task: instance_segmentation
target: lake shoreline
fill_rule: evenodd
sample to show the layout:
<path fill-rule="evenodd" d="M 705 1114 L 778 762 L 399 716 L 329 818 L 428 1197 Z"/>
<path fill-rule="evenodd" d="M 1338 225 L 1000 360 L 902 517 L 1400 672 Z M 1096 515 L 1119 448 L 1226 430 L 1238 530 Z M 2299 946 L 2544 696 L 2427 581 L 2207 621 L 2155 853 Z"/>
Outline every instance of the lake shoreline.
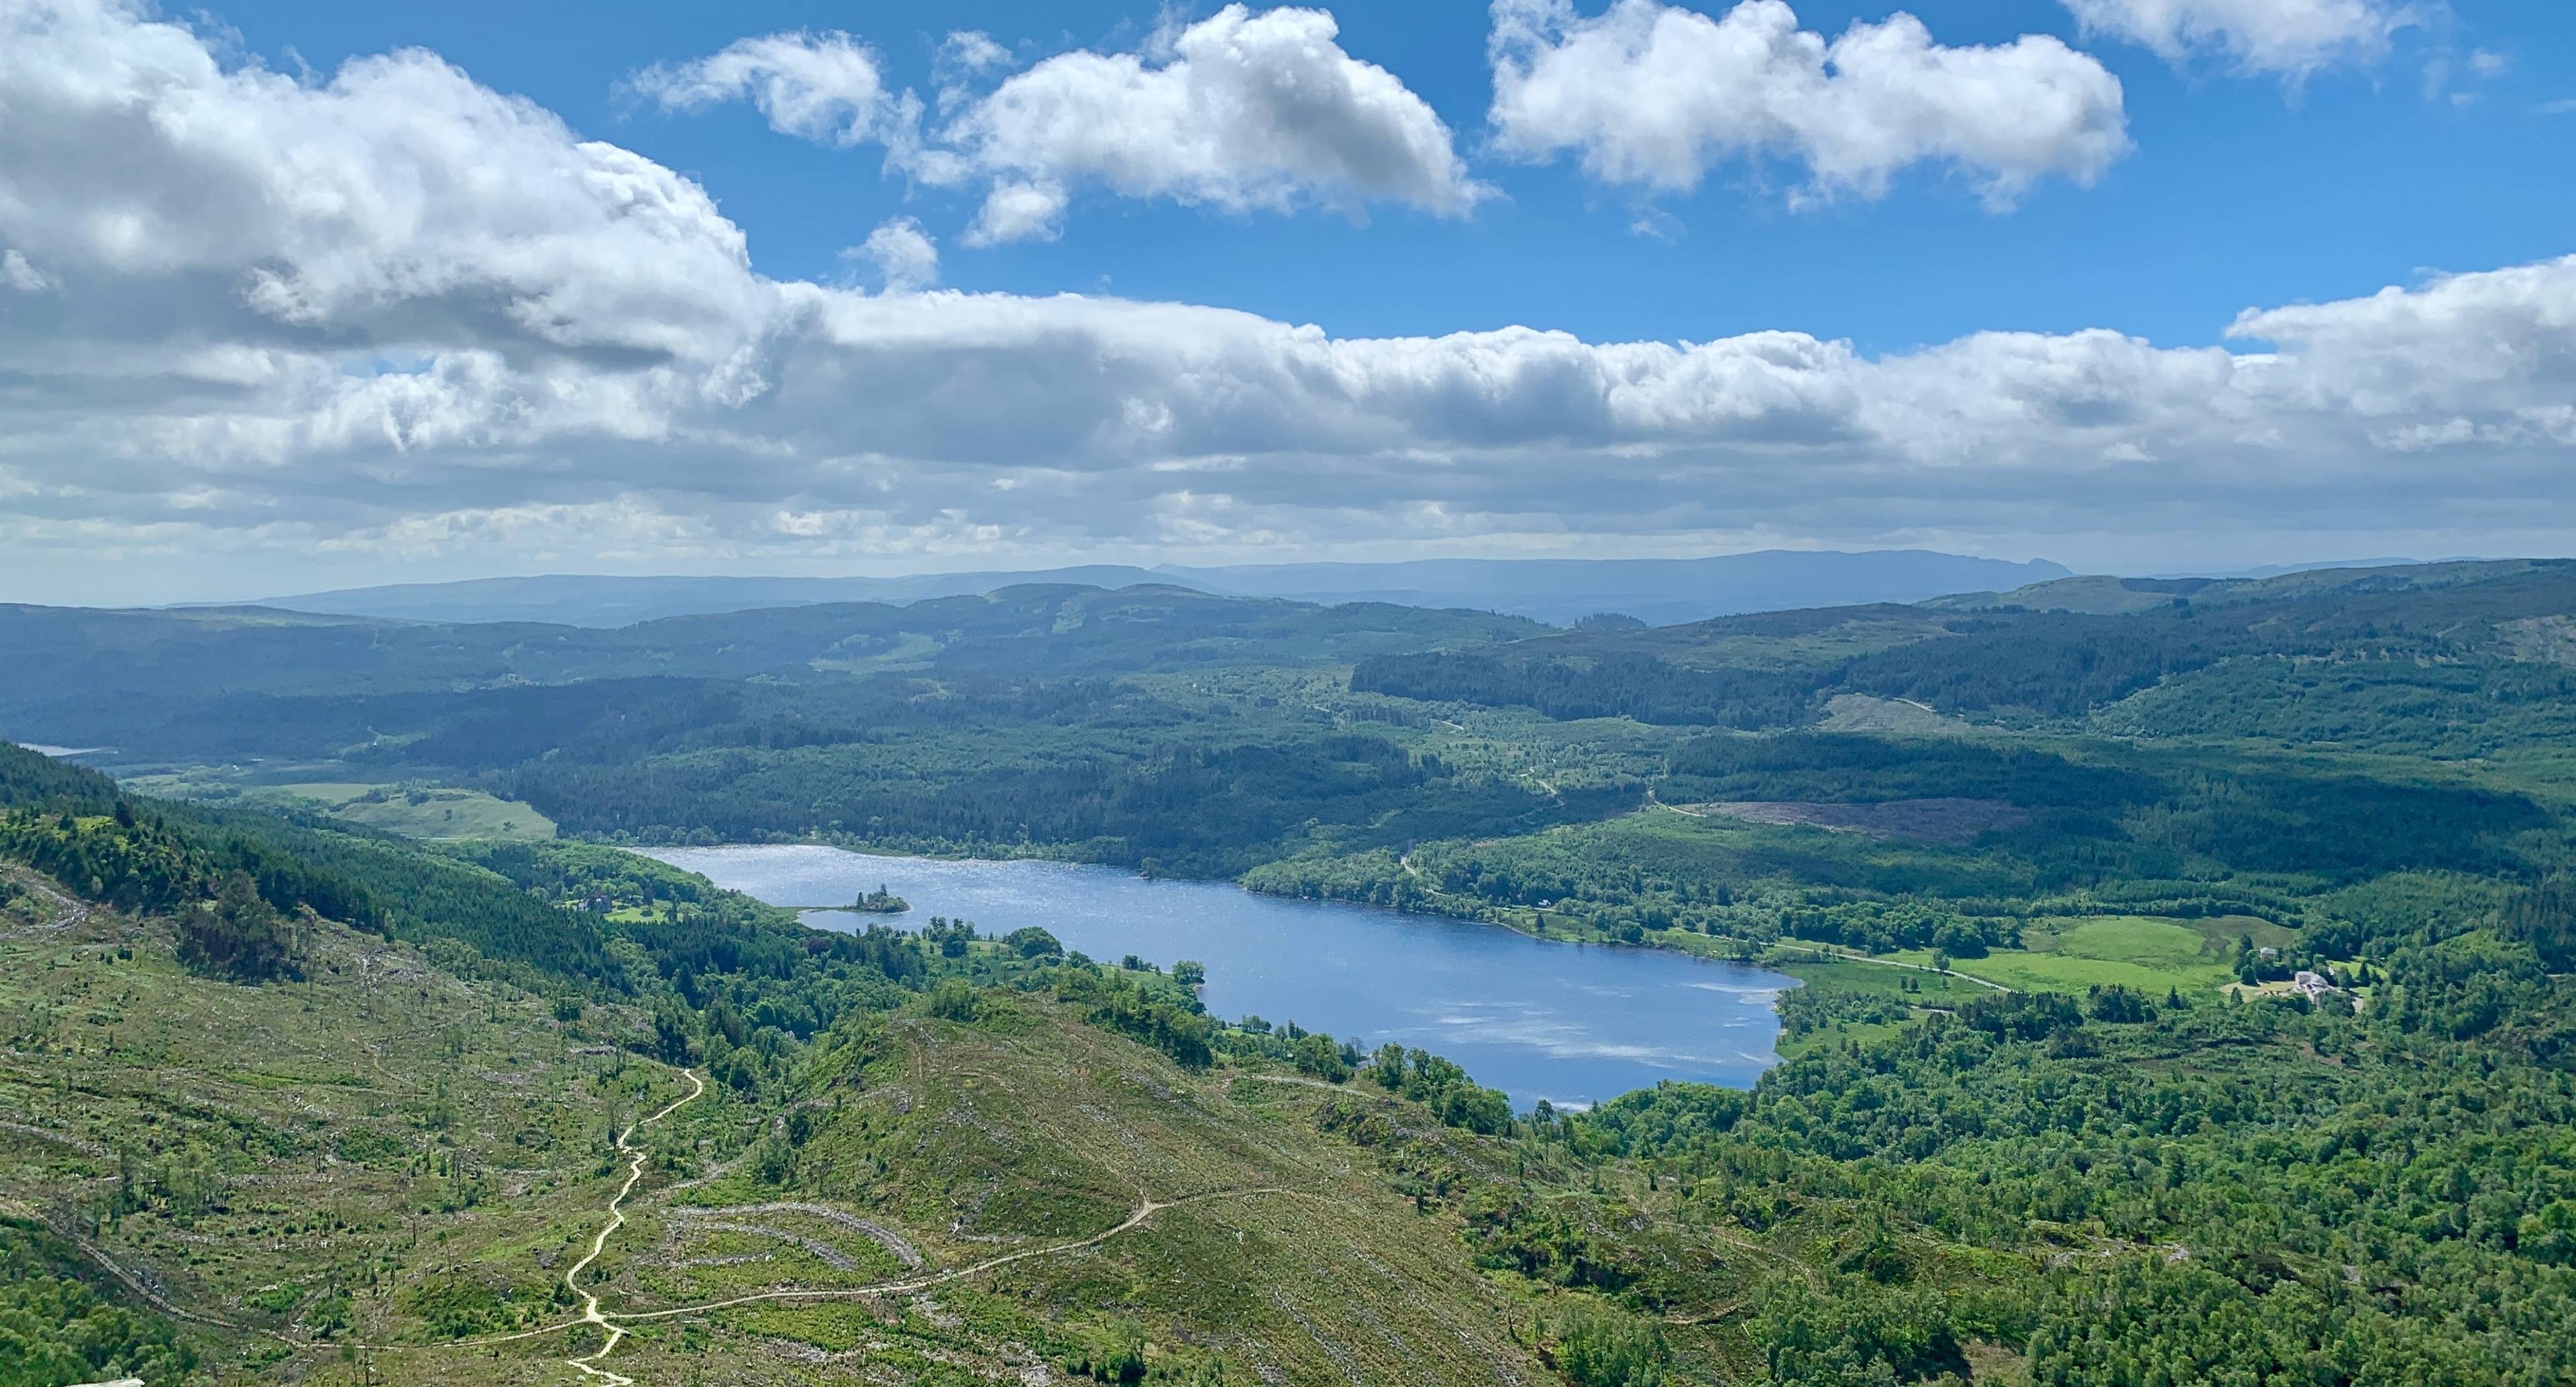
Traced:
<path fill-rule="evenodd" d="M 603 838 L 589 841 L 658 858 L 661 853 L 761 847 L 822 847 L 865 857 L 968 863 L 1045 862 L 1122 872 L 1141 881 L 1223 885 L 1265 898 L 1381 910 L 1400 916 L 1489 926 L 1538 942 L 1677 953 L 1701 959 L 1763 967 L 1767 946 L 1729 936 L 1702 935 L 1682 930 L 1648 930 L 1635 942 L 1612 935 L 1571 935 L 1552 932 L 1536 919 L 1525 922 L 1516 916 L 1535 908 L 1481 905 L 1476 913 L 1413 909 L 1400 905 L 1263 889 L 1238 879 L 1159 873 L 1128 864 L 1087 859 L 1040 847 L 1018 852 L 971 852 L 948 848 L 901 848 L 825 835 L 808 835 L 768 840 L 715 843 L 621 841 Z M 779 906 L 800 911 L 848 910 L 845 906 Z"/>
<path fill-rule="evenodd" d="M 1712 958 L 1674 948 L 1546 948 L 1602 941 L 1548 938 L 1439 914 L 1254 892 L 1236 883 L 1149 876 L 1118 867 L 1035 857 L 1002 859 L 857 852 L 831 843 L 773 843 L 632 849 L 773 905 L 835 900 L 879 881 L 913 903 L 915 922 L 943 916 L 997 935 L 1029 924 L 1046 928 L 1069 949 L 1108 962 L 1131 956 L 1142 967 L 1193 959 L 1208 966 L 1206 1002 L 1212 1014 L 1296 1023 L 1346 1039 L 1398 1043 L 1448 1056 L 1522 1106 L 1598 1102 L 1667 1079 L 1748 1087 L 1779 1059 L 1777 997 L 1804 980 L 1731 957 Z M 809 927 L 847 932 L 874 926 L 841 912 L 802 914 Z"/>

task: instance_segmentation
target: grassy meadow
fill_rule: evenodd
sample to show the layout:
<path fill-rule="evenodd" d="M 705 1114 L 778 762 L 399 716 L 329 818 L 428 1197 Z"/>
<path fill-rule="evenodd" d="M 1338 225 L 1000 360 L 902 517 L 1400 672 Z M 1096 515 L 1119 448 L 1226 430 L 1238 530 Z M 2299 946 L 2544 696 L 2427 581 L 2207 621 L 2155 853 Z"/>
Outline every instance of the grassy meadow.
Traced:
<path fill-rule="evenodd" d="M 482 791 L 445 786 L 339 783 L 290 783 L 275 787 L 275 793 L 317 805 L 332 816 L 398 835 L 420 839 L 483 840 L 551 839 L 557 835 L 556 824 L 528 804 L 502 800 Z"/>

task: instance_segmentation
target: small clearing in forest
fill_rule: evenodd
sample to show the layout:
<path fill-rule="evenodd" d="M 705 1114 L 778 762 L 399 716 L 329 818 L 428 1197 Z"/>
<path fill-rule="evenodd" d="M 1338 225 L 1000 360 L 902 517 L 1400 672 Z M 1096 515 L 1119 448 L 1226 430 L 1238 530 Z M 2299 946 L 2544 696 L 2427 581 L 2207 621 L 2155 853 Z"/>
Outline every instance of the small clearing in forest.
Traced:
<path fill-rule="evenodd" d="M 1681 813 L 1732 818 L 1754 823 L 1806 826 L 1883 838 L 1897 838 L 1946 843 L 1965 843 L 1987 831 L 2018 826 L 2032 817 L 2029 811 L 2005 801 L 1961 798 L 1929 798 L 1866 803 L 1839 803 L 1792 801 L 1733 801 L 1674 806 Z"/>

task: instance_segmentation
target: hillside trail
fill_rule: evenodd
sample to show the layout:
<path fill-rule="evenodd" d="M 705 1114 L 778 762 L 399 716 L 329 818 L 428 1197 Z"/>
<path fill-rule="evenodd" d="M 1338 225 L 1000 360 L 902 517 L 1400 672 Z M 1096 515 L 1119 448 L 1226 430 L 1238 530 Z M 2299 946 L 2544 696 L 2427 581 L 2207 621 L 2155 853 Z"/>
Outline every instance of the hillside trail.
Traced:
<path fill-rule="evenodd" d="M 1212 1199 L 1266 1195 L 1307 1196 L 1309 1191 L 1270 1186 L 1212 1190 L 1160 1201 L 1140 1189 L 1138 1207 L 1117 1225 L 1082 1239 L 1007 1254 L 928 1275 L 861 1287 L 817 1288 L 788 1287 L 700 1304 L 636 1312 L 604 1312 L 597 1293 L 581 1287 L 579 1275 L 603 1254 L 607 1240 L 625 1225 L 622 1205 L 642 1176 L 647 1153 L 632 1143 L 635 1133 L 664 1119 L 704 1093 L 705 1085 L 692 1070 L 680 1070 L 693 1086 L 690 1093 L 631 1125 L 617 1137 L 616 1149 L 629 1158 L 629 1174 L 607 1207 L 608 1220 L 594 1236 L 589 1252 L 565 1272 L 565 1285 L 584 1302 L 580 1319 L 538 1333 L 588 1324 L 604 1330 L 604 1341 L 592 1352 L 563 1360 L 599 1387 L 634 1387 L 634 1380 L 603 1365 L 627 1335 L 629 1323 L 689 1317 L 758 1303 L 845 1299 L 916 1293 L 1027 1260 L 1086 1249 L 1134 1230 L 1165 1209 Z"/>
<path fill-rule="evenodd" d="M 151 1280 L 116 1261 L 106 1250 L 64 1222 L 20 1201 L 0 1199 L 0 1214 L 42 1226 L 71 1243 L 85 1257 L 138 1298 L 155 1309 L 174 1318 L 213 1327 L 238 1330 L 249 1328 L 233 1321 L 180 1306 L 156 1290 Z M 263 1330 L 249 1329 L 290 1344 L 296 1342 Z"/>
<path fill-rule="evenodd" d="M 615 1149 L 630 1159 L 627 1178 L 605 1208 L 609 1218 L 595 1235 L 588 1253 L 565 1271 L 564 1286 L 584 1301 L 580 1323 L 600 1326 L 606 1337 L 594 1352 L 565 1360 L 569 1366 L 606 1387 L 633 1387 L 633 1380 L 599 1365 L 618 1345 L 627 1332 L 601 1312 L 598 1293 L 584 1290 L 578 1280 L 580 1273 L 602 1255 L 607 1239 L 625 1225 L 622 1205 L 643 1174 L 647 1153 L 630 1140 L 638 1130 L 659 1122 L 705 1093 L 705 1083 L 689 1068 L 679 1071 L 691 1084 L 691 1091 L 647 1117 L 631 1123 L 616 1138 Z"/>
<path fill-rule="evenodd" d="M 41 927 L 50 933 L 75 928 L 89 921 L 91 913 L 90 905 L 63 890 L 43 874 L 35 871 L 17 872 L 7 873 L 8 879 L 46 900 L 58 913 Z"/>
<path fill-rule="evenodd" d="M 705 1083 L 692 1069 L 678 1069 L 691 1091 L 627 1126 L 615 1139 L 614 1150 L 628 1159 L 628 1173 L 603 1210 L 606 1216 L 584 1256 L 565 1271 L 564 1284 L 582 1303 L 580 1317 L 516 1332 L 472 1337 L 438 1344 L 343 1342 L 345 1349 L 399 1352 L 452 1350 L 536 1339 L 591 1325 L 603 1330 L 604 1340 L 591 1352 L 562 1360 L 598 1387 L 635 1387 L 635 1380 L 603 1365 L 630 1331 L 621 1322 L 675 1319 L 761 1302 L 849 1299 L 915 1293 L 1021 1262 L 1087 1249 L 1138 1229 L 1163 1210 L 1208 1200 L 1271 1195 L 1314 1199 L 1315 1192 L 1280 1186 L 1216 1189 L 1159 1201 L 1140 1188 L 1137 1207 L 1120 1223 L 1087 1237 L 1011 1253 L 943 1271 L 875 1285 L 825 1288 L 790 1287 L 703 1304 L 625 1313 L 603 1310 L 598 1292 L 583 1288 L 579 1277 L 604 1254 L 607 1242 L 628 1222 L 622 1206 L 640 1182 L 649 1153 L 634 1142 L 638 1133 L 664 1120 L 706 1093 Z M 318 1344 L 180 1306 L 157 1291 L 148 1279 L 124 1267 L 97 1244 L 71 1230 L 57 1227 L 88 1258 L 147 1304 L 178 1319 L 272 1339 L 294 1351 L 310 1351 Z M 87 921 L 91 907 L 37 877 L 27 883 L 61 911 L 49 927 L 66 928 Z M 54 1226 L 35 1209 L 0 1200 L 0 1212 Z M 380 1048 L 371 1045 L 368 1057 L 382 1071 Z"/>
<path fill-rule="evenodd" d="M 629 1174 L 606 1207 L 607 1219 L 594 1236 L 588 1252 L 565 1272 L 564 1284 L 583 1301 L 581 1316 L 526 1330 L 426 1344 L 352 1342 L 348 1347 L 390 1351 L 436 1351 L 484 1347 L 545 1337 L 593 1324 L 604 1332 L 604 1341 L 591 1352 L 562 1360 L 598 1387 L 635 1387 L 635 1380 L 603 1365 L 637 1322 L 686 1318 L 758 1303 L 860 1299 L 918 1293 L 1021 1262 L 1088 1249 L 1138 1229 L 1163 1210 L 1216 1199 L 1267 1196 L 1326 1198 L 1313 1191 L 1283 1186 L 1224 1187 L 1160 1200 L 1139 1188 L 1137 1206 L 1120 1223 L 1087 1237 L 1006 1254 L 942 1271 L 863 1286 L 827 1287 L 785 1287 L 704 1303 L 628 1312 L 603 1310 L 598 1293 L 583 1288 L 578 1277 L 604 1253 L 606 1243 L 626 1222 L 622 1206 L 640 1180 L 647 1153 L 632 1141 L 636 1134 L 705 1094 L 705 1083 L 691 1070 L 680 1069 L 692 1091 L 650 1115 L 631 1123 L 617 1138 L 615 1149 L 629 1158 Z"/>
<path fill-rule="evenodd" d="M 646 1321 L 687 1317 L 759 1303 L 864 1298 L 917 1293 L 1023 1261 L 1087 1249 L 1141 1227 L 1158 1212 L 1184 1205 L 1218 1199 L 1276 1195 L 1297 1198 L 1328 1198 L 1315 1192 L 1282 1186 L 1259 1186 L 1212 1190 L 1161 1201 L 1140 1193 L 1140 1204 L 1125 1220 L 1106 1230 L 1081 1239 L 1008 1254 L 916 1278 L 856 1287 L 810 1288 L 781 1288 L 705 1303 L 647 1311 L 611 1313 L 603 1318 L 614 1321 Z"/>

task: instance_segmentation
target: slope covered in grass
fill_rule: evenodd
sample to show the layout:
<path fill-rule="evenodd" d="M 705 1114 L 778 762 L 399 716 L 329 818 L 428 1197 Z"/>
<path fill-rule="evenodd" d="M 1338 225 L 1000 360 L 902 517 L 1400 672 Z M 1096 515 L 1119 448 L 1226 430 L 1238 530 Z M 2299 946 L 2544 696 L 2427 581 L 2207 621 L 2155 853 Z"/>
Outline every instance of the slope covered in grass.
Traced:
<path fill-rule="evenodd" d="M 2190 779 L 2201 800 L 2134 805 L 2159 836 L 1933 845 L 1653 811 L 1586 829 L 1458 847 L 1414 866 L 1445 891 L 1556 870 L 1601 908 L 1662 899 L 1703 912 L 1656 937 L 1735 948 L 1705 925 L 1769 912 L 1787 936 L 1947 951 L 1966 966 L 2085 970 L 2011 992 L 1882 960 L 1822 962 L 1782 1004 L 1792 1053 L 1748 1093 L 1681 1083 L 1526 1118 L 1439 1057 L 1209 1017 L 1180 969 L 1092 963 L 1035 929 L 994 940 L 959 922 L 828 936 L 673 869 L 600 846 L 537 841 L 431 848 L 327 825 L 140 801 L 80 774 L 24 764 L 0 834 L 0 1334 L 89 1375 L 142 1368 L 203 1383 L 567 1383 L 586 1366 L 642 1381 L 1348 1383 L 1493 1380 L 1609 1387 L 1686 1383 L 2562 1382 L 2576 1367 L 2561 1327 L 2576 1315 L 2576 887 L 2545 870 L 2557 806 L 2432 778 L 2413 790 L 2475 811 L 2438 834 L 2351 833 L 2331 795 L 2275 795 L 2261 774 Z M 2218 970 L 2269 985 L 2294 966 L 2323 968 L 2348 990 L 2308 999 L 2100 980 Z M 2274 870 L 2255 827 L 2288 810 L 2316 870 Z"/>

